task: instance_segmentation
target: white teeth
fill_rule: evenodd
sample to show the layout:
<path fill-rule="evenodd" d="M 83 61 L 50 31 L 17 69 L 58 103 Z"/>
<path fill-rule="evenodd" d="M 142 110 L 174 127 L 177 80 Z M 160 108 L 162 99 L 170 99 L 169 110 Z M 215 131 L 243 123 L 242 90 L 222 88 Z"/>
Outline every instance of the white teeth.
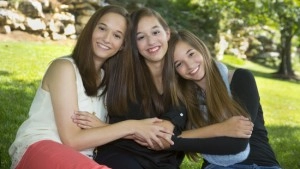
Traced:
<path fill-rule="evenodd" d="M 160 47 L 155 47 L 147 50 L 150 52 L 156 52 L 159 48 Z"/>
<path fill-rule="evenodd" d="M 199 68 L 199 66 L 198 66 L 189 73 L 192 74 L 193 74 L 197 72 Z"/>
<path fill-rule="evenodd" d="M 100 47 L 107 50 L 110 48 L 102 44 L 99 44 Z"/>

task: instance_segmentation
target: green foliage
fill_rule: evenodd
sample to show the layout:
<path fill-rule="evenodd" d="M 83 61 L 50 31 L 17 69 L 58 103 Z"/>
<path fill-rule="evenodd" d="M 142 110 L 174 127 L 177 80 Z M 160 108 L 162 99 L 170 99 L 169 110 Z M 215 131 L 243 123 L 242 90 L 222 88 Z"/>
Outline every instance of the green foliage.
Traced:
<path fill-rule="evenodd" d="M 174 0 L 162 1 L 150 0 L 144 5 L 154 9 L 160 13 L 167 21 L 172 28 L 177 29 L 187 29 L 194 33 L 203 39 L 211 50 L 214 51 L 214 45 L 217 40 L 217 35 L 219 27 L 219 22 L 222 16 L 220 13 L 220 5 L 212 1 L 202 1 L 206 3 L 196 3 L 192 0 Z"/>

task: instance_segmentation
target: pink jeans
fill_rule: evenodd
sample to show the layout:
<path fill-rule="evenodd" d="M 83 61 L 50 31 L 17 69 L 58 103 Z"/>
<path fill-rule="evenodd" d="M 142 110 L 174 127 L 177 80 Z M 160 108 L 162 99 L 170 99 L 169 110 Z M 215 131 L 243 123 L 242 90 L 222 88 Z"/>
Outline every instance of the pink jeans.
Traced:
<path fill-rule="evenodd" d="M 111 169 L 104 165 L 100 165 L 91 159 L 90 159 L 77 151 L 65 145 L 49 140 L 44 140 L 33 144 L 27 150 L 18 165 L 16 169 L 73 169 Z"/>

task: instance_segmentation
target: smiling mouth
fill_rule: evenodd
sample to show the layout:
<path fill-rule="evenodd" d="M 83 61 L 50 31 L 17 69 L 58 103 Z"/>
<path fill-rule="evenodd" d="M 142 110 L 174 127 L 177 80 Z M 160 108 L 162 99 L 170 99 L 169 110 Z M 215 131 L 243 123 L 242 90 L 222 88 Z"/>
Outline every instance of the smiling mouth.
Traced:
<path fill-rule="evenodd" d="M 193 75 L 194 74 L 199 70 L 199 66 L 198 66 L 191 71 L 190 72 L 189 74 Z"/>
<path fill-rule="evenodd" d="M 103 49 L 107 50 L 110 49 L 109 47 L 100 43 L 97 43 L 97 47 L 98 46 Z"/>
<path fill-rule="evenodd" d="M 155 53 L 156 52 L 161 48 L 157 46 L 158 47 L 154 47 L 147 50 L 149 53 Z"/>

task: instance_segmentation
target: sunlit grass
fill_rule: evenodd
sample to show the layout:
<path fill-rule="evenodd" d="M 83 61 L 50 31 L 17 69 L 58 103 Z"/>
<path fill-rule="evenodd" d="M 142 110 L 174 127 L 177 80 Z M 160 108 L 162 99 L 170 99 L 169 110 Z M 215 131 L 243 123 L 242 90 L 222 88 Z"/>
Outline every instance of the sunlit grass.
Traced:
<path fill-rule="evenodd" d="M 1 168 L 8 169 L 10 165 L 10 159 L 8 155 L 8 149 L 14 138 L 17 130 L 20 125 L 27 117 L 29 108 L 42 77 L 51 60 L 57 57 L 70 54 L 72 45 L 57 45 L 45 43 L 31 42 L 0 42 L 0 101 L 0 131 L 2 131 L 0 140 L 1 162 Z"/>
<path fill-rule="evenodd" d="M 237 59 L 228 55 L 224 60 L 225 63 L 231 66 L 236 67 L 241 67 L 246 68 L 250 70 L 254 73 L 260 95 L 261 102 L 264 112 L 265 123 L 269 133 L 270 142 L 277 156 L 278 160 L 284 169 L 291 169 L 300 168 L 300 163 L 297 158 L 300 154 L 300 103 L 299 105 L 300 97 L 300 82 L 294 81 L 286 81 L 274 78 L 272 74 L 278 70 L 274 69 L 271 69 L 249 61 L 236 61 Z M 299 74 L 299 64 L 295 63 L 293 67 L 297 74 Z"/>

